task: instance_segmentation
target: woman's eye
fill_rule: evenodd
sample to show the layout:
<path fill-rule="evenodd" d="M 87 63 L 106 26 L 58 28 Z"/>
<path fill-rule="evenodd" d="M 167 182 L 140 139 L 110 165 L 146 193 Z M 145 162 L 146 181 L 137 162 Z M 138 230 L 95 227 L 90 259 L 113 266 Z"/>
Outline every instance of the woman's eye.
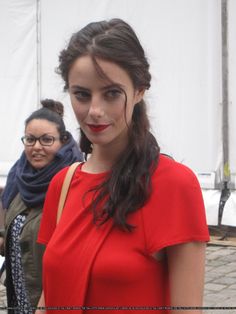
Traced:
<path fill-rule="evenodd" d="M 90 99 L 90 94 L 87 92 L 81 91 L 78 91 L 74 92 L 74 94 L 77 100 L 82 101 L 86 101 Z"/>
<path fill-rule="evenodd" d="M 26 142 L 32 144 L 30 143 L 34 143 L 35 139 L 34 137 L 27 137 L 26 135 L 25 140 Z"/>
<path fill-rule="evenodd" d="M 41 139 L 42 142 L 46 144 L 53 143 L 54 139 L 54 137 L 52 136 L 43 136 Z"/>
<path fill-rule="evenodd" d="M 122 91 L 118 89 L 111 89 L 113 90 L 108 90 L 106 93 L 106 97 L 110 99 L 115 99 L 121 96 L 122 95 Z"/>

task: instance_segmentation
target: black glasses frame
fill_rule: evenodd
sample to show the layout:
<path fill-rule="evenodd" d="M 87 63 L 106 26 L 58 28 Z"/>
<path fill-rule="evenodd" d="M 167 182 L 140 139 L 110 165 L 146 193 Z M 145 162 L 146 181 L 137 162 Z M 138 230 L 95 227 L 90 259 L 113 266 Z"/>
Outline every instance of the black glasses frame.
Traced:
<path fill-rule="evenodd" d="M 42 146 L 51 146 L 53 145 L 55 141 L 60 139 L 60 137 L 55 137 L 51 135 L 47 135 L 45 134 L 39 137 L 36 137 L 32 135 L 28 136 L 26 135 L 22 137 L 21 138 L 22 143 L 26 146 L 34 146 L 38 140 L 39 142 Z M 43 138 L 46 138 L 44 137 L 51 138 L 52 142 L 48 144 L 46 144 L 43 142 Z M 29 138 L 33 140 L 32 144 L 27 143 L 26 140 L 28 138 Z"/>

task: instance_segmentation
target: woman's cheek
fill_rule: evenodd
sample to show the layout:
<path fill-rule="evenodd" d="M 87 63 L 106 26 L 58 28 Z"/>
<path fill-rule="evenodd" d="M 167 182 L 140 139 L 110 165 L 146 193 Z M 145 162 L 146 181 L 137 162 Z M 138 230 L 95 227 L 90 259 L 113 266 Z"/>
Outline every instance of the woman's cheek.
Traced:
<path fill-rule="evenodd" d="M 87 111 L 86 106 L 82 106 L 74 101 L 72 103 L 72 107 L 75 114 L 77 118 L 77 119 L 81 116 L 85 116 Z"/>

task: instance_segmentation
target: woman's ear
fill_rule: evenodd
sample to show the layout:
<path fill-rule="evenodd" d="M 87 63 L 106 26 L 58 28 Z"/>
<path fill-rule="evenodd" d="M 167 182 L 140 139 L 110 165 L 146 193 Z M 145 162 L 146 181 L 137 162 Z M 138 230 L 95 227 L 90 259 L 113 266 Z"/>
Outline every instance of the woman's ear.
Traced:
<path fill-rule="evenodd" d="M 141 89 L 137 89 L 135 92 L 135 104 L 139 103 L 143 98 L 145 93 L 145 90 L 147 90 L 143 88 Z"/>
<path fill-rule="evenodd" d="M 66 143 L 69 138 L 69 137 L 68 133 L 66 133 L 62 135 L 61 140 L 63 144 Z"/>

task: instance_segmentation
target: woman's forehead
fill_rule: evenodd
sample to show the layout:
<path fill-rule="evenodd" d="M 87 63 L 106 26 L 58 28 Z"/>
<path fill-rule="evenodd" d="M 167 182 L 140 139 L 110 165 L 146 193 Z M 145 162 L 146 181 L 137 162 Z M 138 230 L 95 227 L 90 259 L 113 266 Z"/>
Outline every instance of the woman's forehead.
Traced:
<path fill-rule="evenodd" d="M 125 70 L 115 63 L 107 60 L 96 58 L 95 63 L 90 56 L 84 56 L 76 59 L 71 68 L 69 72 L 68 81 L 69 79 L 69 85 L 71 86 L 76 83 L 79 84 L 84 84 L 89 85 L 93 82 L 101 85 L 105 85 L 113 83 L 114 84 L 125 86 L 132 84 L 132 82 L 129 76 Z"/>
<path fill-rule="evenodd" d="M 48 133 L 52 133 L 57 132 L 57 125 L 53 122 L 46 119 L 33 119 L 26 125 L 25 130 L 27 132 L 34 132 L 39 133 L 43 132 Z"/>

